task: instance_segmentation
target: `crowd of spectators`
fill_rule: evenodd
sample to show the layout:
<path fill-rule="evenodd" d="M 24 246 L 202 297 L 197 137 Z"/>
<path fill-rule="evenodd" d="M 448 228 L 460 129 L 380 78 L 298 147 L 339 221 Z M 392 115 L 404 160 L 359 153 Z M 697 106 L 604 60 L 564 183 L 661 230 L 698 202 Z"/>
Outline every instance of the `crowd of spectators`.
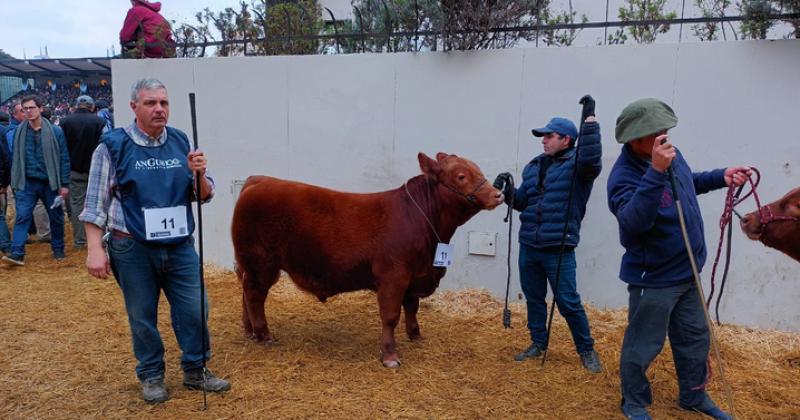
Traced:
<path fill-rule="evenodd" d="M 24 252 L 24 242 L 50 241 L 56 258 L 63 257 L 63 214 L 52 207 L 55 196 L 46 188 L 41 189 L 47 193 L 43 196 L 27 197 L 24 191 L 12 191 L 13 174 L 11 170 L 15 158 L 34 160 L 21 166 L 48 170 L 48 179 L 54 172 L 49 170 L 55 160 L 42 157 L 46 148 L 51 154 L 60 151 L 63 162 L 55 166 L 66 168 L 61 176 L 64 180 L 63 191 L 58 190 L 58 195 L 71 200 L 63 208 L 71 216 L 82 207 L 84 184 L 88 174 L 88 161 L 102 134 L 114 128 L 111 104 L 111 92 L 109 87 L 99 86 L 86 89 L 82 93 L 79 88 L 45 89 L 27 89 L 10 98 L 0 106 L 0 252 L 4 254 L 3 260 L 23 264 Z M 19 235 L 37 234 L 38 240 L 20 235 L 13 247 L 5 210 L 16 207 L 14 226 L 21 224 Z M 81 225 L 74 216 L 73 231 L 76 248 L 85 247 Z M 29 152 L 24 145 L 29 143 L 41 147 L 40 152 Z M 22 195 L 23 212 L 15 203 L 18 193 Z M 85 94 L 90 91 L 100 99 L 96 100 Z M 15 150 L 14 144 L 20 144 L 24 153 Z M 49 144 L 59 143 L 57 147 L 51 148 Z M 22 170 L 27 178 L 28 171 Z M 53 218 L 57 219 L 54 227 Z"/>
<path fill-rule="evenodd" d="M 52 122 L 57 125 L 61 119 L 75 112 L 75 99 L 82 95 L 88 95 L 94 99 L 98 109 L 108 108 L 112 109 L 112 98 L 111 87 L 98 85 L 94 86 L 88 86 L 84 93 L 78 87 L 57 85 L 57 87 L 54 91 L 50 86 L 46 86 L 24 90 L 9 98 L 0 105 L 0 112 L 9 114 L 10 108 L 12 104 L 18 101 L 24 96 L 34 94 L 41 98 L 45 104 L 43 115 Z"/>

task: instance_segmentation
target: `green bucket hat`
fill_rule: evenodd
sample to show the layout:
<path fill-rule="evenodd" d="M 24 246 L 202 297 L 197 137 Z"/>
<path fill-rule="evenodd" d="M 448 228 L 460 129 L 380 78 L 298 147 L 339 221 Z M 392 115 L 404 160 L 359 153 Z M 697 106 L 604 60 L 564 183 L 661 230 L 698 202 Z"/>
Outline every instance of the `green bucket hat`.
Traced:
<path fill-rule="evenodd" d="M 630 141 L 648 136 L 675 127 L 678 121 L 677 117 L 671 107 L 665 103 L 655 98 L 645 98 L 634 101 L 624 108 L 616 121 L 615 137 L 618 143 L 624 144 Z"/>

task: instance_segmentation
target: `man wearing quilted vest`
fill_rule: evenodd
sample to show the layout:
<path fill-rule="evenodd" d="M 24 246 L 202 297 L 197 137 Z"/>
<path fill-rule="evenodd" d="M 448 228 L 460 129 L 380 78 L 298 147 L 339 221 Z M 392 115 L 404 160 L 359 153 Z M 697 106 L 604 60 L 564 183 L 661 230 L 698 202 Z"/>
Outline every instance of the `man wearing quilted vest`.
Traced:
<path fill-rule="evenodd" d="M 559 277 L 556 300 L 559 312 L 566 320 L 582 364 L 590 373 L 602 372 L 602 366 L 594 346 L 587 316 L 576 288 L 576 264 L 574 248 L 578 245 L 580 228 L 594 181 L 601 171 L 601 149 L 599 124 L 595 120 L 593 98 L 586 96 L 584 108 L 582 136 L 578 140 L 578 130 L 569 119 L 554 117 L 544 127 L 532 130 L 533 136 L 541 138 L 544 152 L 532 160 L 523 170 L 523 181 L 520 187 L 513 191 L 507 186 L 504 191 L 508 203 L 513 198 L 513 208 L 521 212 L 519 267 L 521 287 L 526 298 L 527 314 L 527 326 L 530 332 L 531 345 L 515 356 L 515 360 L 520 361 L 541 356 L 548 347 L 546 326 L 547 314 L 547 283 L 554 290 L 557 275 Z M 562 256 L 562 240 L 565 222 L 567 227 Z M 573 198 L 568 215 L 567 211 L 570 194 Z M 560 276 L 558 272 L 558 259 L 561 257 Z"/>

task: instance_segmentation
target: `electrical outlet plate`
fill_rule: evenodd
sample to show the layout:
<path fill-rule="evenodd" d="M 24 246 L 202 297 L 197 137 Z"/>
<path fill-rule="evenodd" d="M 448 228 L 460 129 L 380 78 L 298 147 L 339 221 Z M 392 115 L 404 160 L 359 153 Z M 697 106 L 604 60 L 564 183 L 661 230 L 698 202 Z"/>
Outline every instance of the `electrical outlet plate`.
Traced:
<path fill-rule="evenodd" d="M 480 255 L 495 256 L 496 254 L 496 250 L 497 232 L 480 232 L 472 231 L 468 233 L 468 254 Z"/>
<path fill-rule="evenodd" d="M 231 192 L 235 201 L 238 200 L 239 195 L 246 181 L 247 180 L 238 179 L 236 179 L 232 181 L 231 186 Z"/>

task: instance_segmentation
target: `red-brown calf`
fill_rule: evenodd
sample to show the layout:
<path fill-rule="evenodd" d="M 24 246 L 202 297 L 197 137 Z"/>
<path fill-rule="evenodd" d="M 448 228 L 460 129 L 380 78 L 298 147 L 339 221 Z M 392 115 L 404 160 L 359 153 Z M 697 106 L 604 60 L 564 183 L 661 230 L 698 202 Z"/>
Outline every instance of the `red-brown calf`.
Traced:
<path fill-rule="evenodd" d="M 232 235 L 236 261 L 236 271 L 243 288 L 243 321 L 245 332 L 257 341 L 270 345 L 274 340 L 265 317 L 265 303 L 269 289 L 277 280 L 281 270 L 286 271 L 298 287 L 314 295 L 323 302 L 329 297 L 344 292 L 368 289 L 376 291 L 382 325 L 380 348 L 384 366 L 395 368 L 400 366 L 394 335 L 402 307 L 405 312 L 406 332 L 411 340 L 421 336 L 416 316 L 420 297 L 427 297 L 435 291 L 446 269 L 432 266 L 439 237 L 447 244 L 457 229 L 480 210 L 494 208 L 503 202 L 501 192 L 494 189 L 474 163 L 458 156 L 438 153 L 435 161 L 421 152 L 418 158 L 422 174 L 410 179 L 402 187 L 389 191 L 367 194 L 345 193 L 300 183 L 263 176 L 249 177 L 236 204 L 232 225 Z"/>
<path fill-rule="evenodd" d="M 800 262 L 800 188 L 795 188 L 780 199 L 746 215 L 740 222 L 742 231 L 752 240 L 759 240 L 765 245 L 776 249 Z"/>

